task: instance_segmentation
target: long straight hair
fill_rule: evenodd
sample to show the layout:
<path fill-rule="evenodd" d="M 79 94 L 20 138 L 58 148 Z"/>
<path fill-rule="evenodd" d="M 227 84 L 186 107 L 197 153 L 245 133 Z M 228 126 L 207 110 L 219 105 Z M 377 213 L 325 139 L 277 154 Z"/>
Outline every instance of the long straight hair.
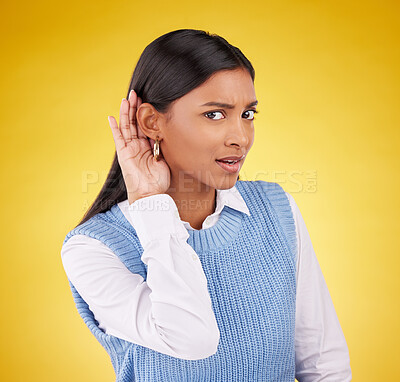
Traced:
<path fill-rule="evenodd" d="M 223 38 L 216 34 L 211 34 L 203 30 L 187 29 L 179 29 L 165 34 L 152 41 L 143 51 L 138 61 L 131 78 L 126 98 L 128 99 L 130 91 L 133 89 L 143 102 L 152 104 L 157 111 L 161 113 L 167 112 L 172 102 L 180 98 L 202 84 L 217 71 L 243 68 L 248 70 L 254 84 L 255 72 L 251 63 L 238 48 L 230 44 Z M 77 226 L 85 222 L 98 213 L 104 212 L 115 204 L 127 199 L 127 192 L 116 151 L 107 177 L 103 186 L 98 195 Z"/>

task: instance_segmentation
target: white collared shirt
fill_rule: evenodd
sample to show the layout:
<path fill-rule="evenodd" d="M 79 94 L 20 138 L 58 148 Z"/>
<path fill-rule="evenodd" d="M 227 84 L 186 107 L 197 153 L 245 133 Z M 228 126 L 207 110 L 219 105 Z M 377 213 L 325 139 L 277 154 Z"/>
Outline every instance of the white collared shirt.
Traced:
<path fill-rule="evenodd" d="M 212 323 L 214 319 L 212 310 L 204 309 L 204 302 L 210 303 L 205 276 L 196 252 L 186 241 L 189 229 L 193 229 L 189 223 L 181 220 L 174 200 L 167 194 L 158 194 L 137 200 L 130 207 L 127 199 L 118 204 L 122 212 L 135 229 L 144 250 L 142 257 L 148 266 L 147 282 L 138 274 L 133 274 L 107 246 L 98 240 L 84 235 L 74 235 L 63 245 L 61 253 L 63 265 L 68 278 L 88 305 L 102 329 L 109 334 L 172 356 L 188 359 L 197 358 L 196 349 L 182 349 L 160 333 L 156 322 L 163 322 L 173 316 L 174 297 L 180 314 L 187 311 L 187 319 L 168 321 L 169 327 L 187 325 L 187 331 L 191 330 L 190 317 L 196 316 L 204 318 L 204 322 Z M 333 303 L 312 245 L 310 237 L 300 211 L 292 196 L 286 192 L 294 216 L 298 246 L 296 270 L 297 291 L 296 298 L 295 353 L 296 378 L 299 382 L 328 381 L 349 382 L 352 378 L 348 348 Z M 250 215 L 247 205 L 235 186 L 230 189 L 217 191 L 215 212 L 207 217 L 202 224 L 202 229 L 209 228 L 216 223 L 222 210 L 225 205 Z M 168 208 L 162 213 L 156 209 L 148 208 L 149 202 L 158 202 L 168 203 Z M 168 304 L 161 303 L 168 300 Z"/>
<path fill-rule="evenodd" d="M 249 210 L 244 200 L 239 192 L 235 186 L 230 189 L 224 190 L 217 190 L 216 201 L 216 208 L 214 212 L 205 219 L 202 225 L 202 229 L 208 228 L 214 225 L 218 220 L 220 214 L 225 205 L 232 208 L 245 213 L 250 216 Z M 190 222 L 182 221 L 186 229 L 190 229 L 195 230 L 195 229 L 191 227 Z M 127 203 L 127 200 L 121 203 Z"/>

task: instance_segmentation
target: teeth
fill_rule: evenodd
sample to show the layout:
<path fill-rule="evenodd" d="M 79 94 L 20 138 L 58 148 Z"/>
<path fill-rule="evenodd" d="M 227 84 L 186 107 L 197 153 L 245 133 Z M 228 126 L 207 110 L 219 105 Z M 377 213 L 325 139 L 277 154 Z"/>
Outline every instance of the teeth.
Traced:
<path fill-rule="evenodd" d="M 238 162 L 240 160 L 218 160 L 224 163 L 230 164 L 234 164 Z"/>

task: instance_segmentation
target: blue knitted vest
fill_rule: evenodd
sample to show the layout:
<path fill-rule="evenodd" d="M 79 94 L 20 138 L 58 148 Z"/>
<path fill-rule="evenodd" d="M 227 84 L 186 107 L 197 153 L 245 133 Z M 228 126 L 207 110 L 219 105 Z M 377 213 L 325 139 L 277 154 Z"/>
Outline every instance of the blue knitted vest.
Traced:
<path fill-rule="evenodd" d="M 88 306 L 70 281 L 69 282 L 77 309 L 85 323 L 110 356 L 116 375 L 116 382 L 148 381 L 155 382 L 179 382 L 183 381 L 204 382 L 231 382 L 236 381 L 291 382 L 295 381 L 295 349 L 294 345 L 296 292 L 296 260 L 297 246 L 294 220 L 289 202 L 281 186 L 274 182 L 238 180 L 235 185 L 248 206 L 251 217 L 225 205 L 216 224 L 209 228 L 196 231 L 189 230 L 190 237 L 186 240 L 198 255 L 208 282 L 208 290 L 220 332 L 220 341 L 217 352 L 208 358 L 197 360 L 187 360 L 176 358 L 107 334 L 100 328 Z M 146 281 L 147 265 L 141 261 L 143 249 L 133 227 L 125 217 L 116 203 L 107 211 L 96 215 L 67 234 L 64 243 L 73 235 L 82 234 L 99 240 L 108 246 L 121 260 L 132 273 L 140 274 Z"/>

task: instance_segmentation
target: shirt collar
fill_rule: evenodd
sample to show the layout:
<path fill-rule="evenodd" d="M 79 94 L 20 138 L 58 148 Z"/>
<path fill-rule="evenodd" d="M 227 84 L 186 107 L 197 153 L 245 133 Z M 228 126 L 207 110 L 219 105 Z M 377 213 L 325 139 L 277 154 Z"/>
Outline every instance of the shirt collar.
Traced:
<path fill-rule="evenodd" d="M 216 189 L 217 194 L 216 197 L 216 207 L 215 212 L 208 216 L 212 217 L 217 216 L 221 213 L 225 205 L 226 206 L 244 213 L 250 216 L 249 210 L 241 194 L 237 189 L 235 185 L 232 188 L 220 190 L 221 189 Z M 184 226 L 188 229 L 194 230 L 188 222 L 182 220 Z"/>
<path fill-rule="evenodd" d="M 214 212 L 208 216 L 212 217 L 217 216 L 221 213 L 225 205 L 226 206 L 244 213 L 250 216 L 250 213 L 245 201 L 235 185 L 232 188 L 220 190 L 221 189 L 216 189 L 216 208 Z M 119 203 L 123 211 L 125 207 L 128 208 L 129 204 L 128 199 L 127 199 Z M 193 229 L 188 222 L 182 221 L 186 228 Z"/>
<path fill-rule="evenodd" d="M 242 196 L 234 185 L 232 188 L 224 190 L 217 189 L 216 210 L 211 216 L 220 214 L 225 205 L 231 208 L 235 209 L 244 213 L 250 216 L 249 210 Z"/>

